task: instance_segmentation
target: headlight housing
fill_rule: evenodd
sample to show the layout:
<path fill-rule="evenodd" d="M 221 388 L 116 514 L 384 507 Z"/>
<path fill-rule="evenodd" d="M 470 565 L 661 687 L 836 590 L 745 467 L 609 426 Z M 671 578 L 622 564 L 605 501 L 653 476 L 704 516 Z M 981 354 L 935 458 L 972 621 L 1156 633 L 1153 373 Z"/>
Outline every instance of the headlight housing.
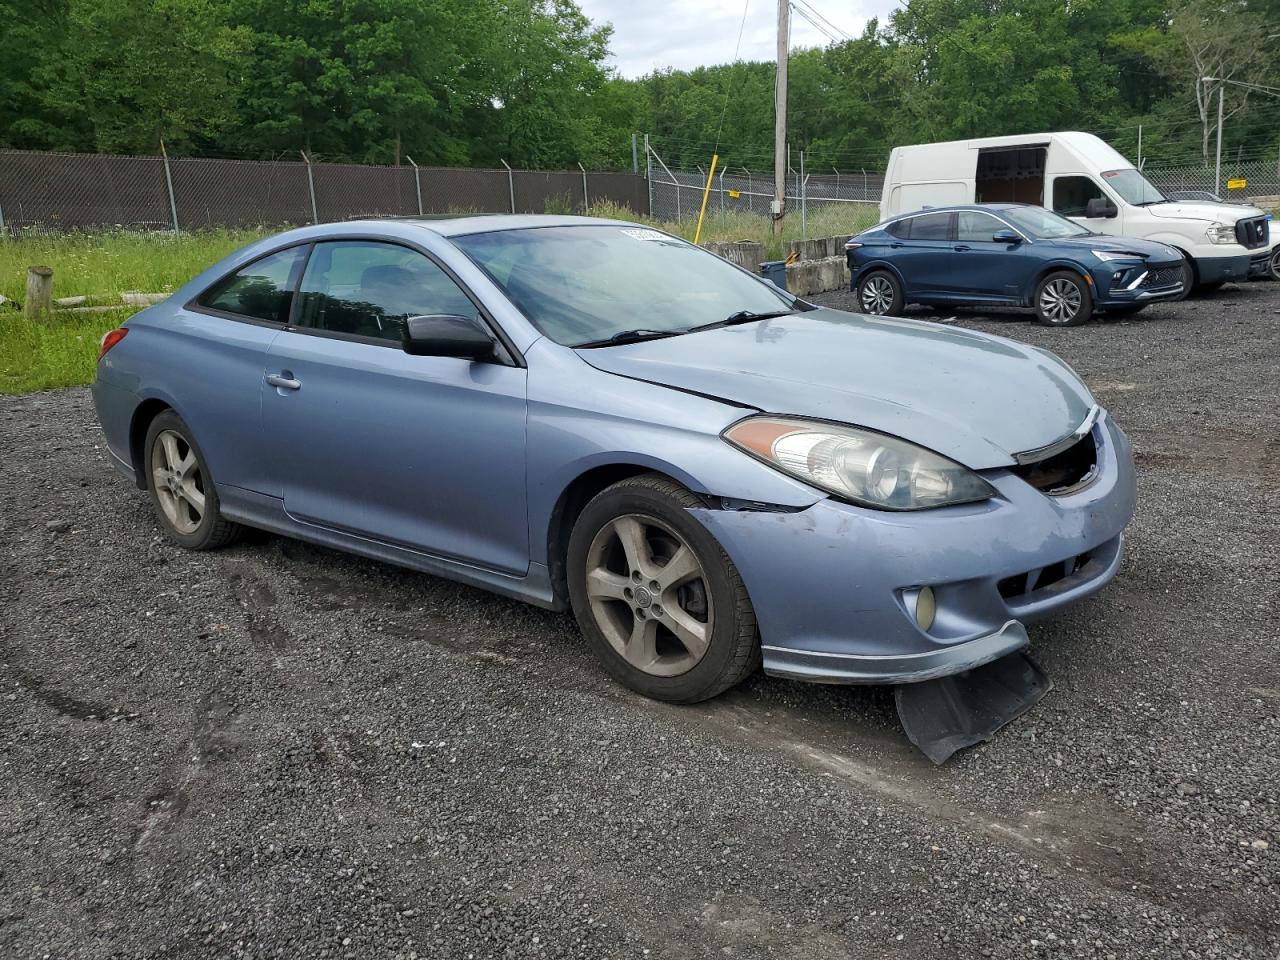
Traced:
<path fill-rule="evenodd" d="M 895 437 L 855 427 L 796 418 L 763 416 L 744 419 L 725 430 L 722 436 L 729 443 L 785 473 L 857 505 L 883 510 L 910 511 L 987 500 L 996 494 L 993 487 L 973 471 L 931 451 Z"/>
<path fill-rule="evenodd" d="M 1144 259 L 1140 254 L 1129 252 L 1116 252 L 1100 250 L 1091 250 L 1092 255 L 1101 261 L 1106 262 L 1121 260 L 1138 260 L 1140 261 Z"/>
<path fill-rule="evenodd" d="M 1237 242 L 1236 234 L 1234 225 L 1215 222 L 1207 228 L 1206 235 L 1210 242 L 1216 244 L 1232 244 Z"/>

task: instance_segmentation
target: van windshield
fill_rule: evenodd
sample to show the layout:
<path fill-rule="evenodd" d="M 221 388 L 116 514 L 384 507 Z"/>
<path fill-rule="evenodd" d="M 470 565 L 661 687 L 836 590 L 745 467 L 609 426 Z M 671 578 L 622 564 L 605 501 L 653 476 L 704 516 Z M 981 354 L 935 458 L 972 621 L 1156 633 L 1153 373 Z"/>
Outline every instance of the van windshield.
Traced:
<path fill-rule="evenodd" d="M 1119 170 L 1105 171 L 1102 175 L 1108 185 L 1126 202 L 1133 205 L 1143 205 L 1165 202 L 1167 198 L 1136 169 L 1128 168 Z"/>
<path fill-rule="evenodd" d="M 1068 219 L 1043 208 L 1027 206 L 1006 208 L 999 213 L 1033 240 L 1042 239 L 1060 239 L 1090 235 L 1091 231 Z"/>

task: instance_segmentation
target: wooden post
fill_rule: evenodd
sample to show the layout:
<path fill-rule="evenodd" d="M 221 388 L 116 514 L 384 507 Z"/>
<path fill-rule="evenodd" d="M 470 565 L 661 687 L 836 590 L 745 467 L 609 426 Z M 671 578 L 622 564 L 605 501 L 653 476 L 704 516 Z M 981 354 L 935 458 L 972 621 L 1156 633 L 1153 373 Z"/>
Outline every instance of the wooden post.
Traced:
<path fill-rule="evenodd" d="M 25 319 L 32 321 L 47 318 L 52 308 L 53 270 L 47 266 L 31 266 L 28 270 L 26 285 L 26 293 L 23 312 Z"/>

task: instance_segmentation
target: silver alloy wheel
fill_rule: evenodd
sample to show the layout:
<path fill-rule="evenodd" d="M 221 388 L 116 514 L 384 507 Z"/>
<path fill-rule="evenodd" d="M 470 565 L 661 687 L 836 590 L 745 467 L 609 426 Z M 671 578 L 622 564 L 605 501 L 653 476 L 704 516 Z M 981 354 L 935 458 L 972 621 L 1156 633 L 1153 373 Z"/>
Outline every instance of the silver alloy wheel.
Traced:
<path fill-rule="evenodd" d="M 1067 323 L 1074 319 L 1081 309 L 1082 297 L 1080 288 L 1072 281 L 1065 278 L 1058 278 L 1045 285 L 1040 294 L 1039 305 L 1043 316 L 1053 323 Z"/>
<path fill-rule="evenodd" d="M 861 306 L 866 313 L 876 315 L 884 315 L 895 299 L 892 281 L 888 277 L 881 275 L 874 275 L 862 283 L 860 298 Z"/>
<path fill-rule="evenodd" d="M 182 435 L 172 430 L 165 430 L 156 435 L 151 452 L 151 480 L 161 509 L 169 522 L 178 533 L 190 535 L 196 531 L 203 517 L 206 502 L 203 479 L 194 450 Z"/>
<path fill-rule="evenodd" d="M 1280 247 L 1277 247 L 1273 252 L 1270 259 L 1270 274 L 1273 280 L 1280 281 Z"/>
<path fill-rule="evenodd" d="M 633 667 L 653 676 L 669 677 L 683 674 L 700 662 L 709 647 L 713 629 L 713 615 L 705 573 L 691 547 L 668 525 L 649 516 L 628 513 L 609 522 L 595 535 L 586 557 L 586 589 L 593 619 L 611 647 Z"/>

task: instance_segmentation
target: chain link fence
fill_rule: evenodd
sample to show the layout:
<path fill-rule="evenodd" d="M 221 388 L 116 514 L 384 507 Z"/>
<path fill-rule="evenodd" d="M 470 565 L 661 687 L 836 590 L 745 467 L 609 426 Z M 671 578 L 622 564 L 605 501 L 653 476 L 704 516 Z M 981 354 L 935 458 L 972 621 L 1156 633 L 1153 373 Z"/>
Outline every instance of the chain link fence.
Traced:
<path fill-rule="evenodd" d="M 1149 181 L 1164 193 L 1188 191 L 1202 191 L 1212 193 L 1230 201 L 1250 202 L 1251 198 L 1274 197 L 1280 194 L 1280 164 L 1267 161 L 1223 162 L 1221 170 L 1221 183 L 1215 183 L 1215 165 L 1174 165 L 1151 160 L 1143 164 L 1143 172 Z M 1244 186 L 1232 186 L 1232 181 L 1244 181 Z"/>
<path fill-rule="evenodd" d="M 379 216 L 411 216 L 420 214 L 581 212 L 602 201 L 646 214 L 649 210 L 645 178 L 628 173 L 422 167 L 415 165 L 381 166 L 299 161 L 262 161 L 71 154 L 0 150 L 0 232 L 87 230 L 102 229 L 175 230 L 264 225 L 281 226 Z"/>

